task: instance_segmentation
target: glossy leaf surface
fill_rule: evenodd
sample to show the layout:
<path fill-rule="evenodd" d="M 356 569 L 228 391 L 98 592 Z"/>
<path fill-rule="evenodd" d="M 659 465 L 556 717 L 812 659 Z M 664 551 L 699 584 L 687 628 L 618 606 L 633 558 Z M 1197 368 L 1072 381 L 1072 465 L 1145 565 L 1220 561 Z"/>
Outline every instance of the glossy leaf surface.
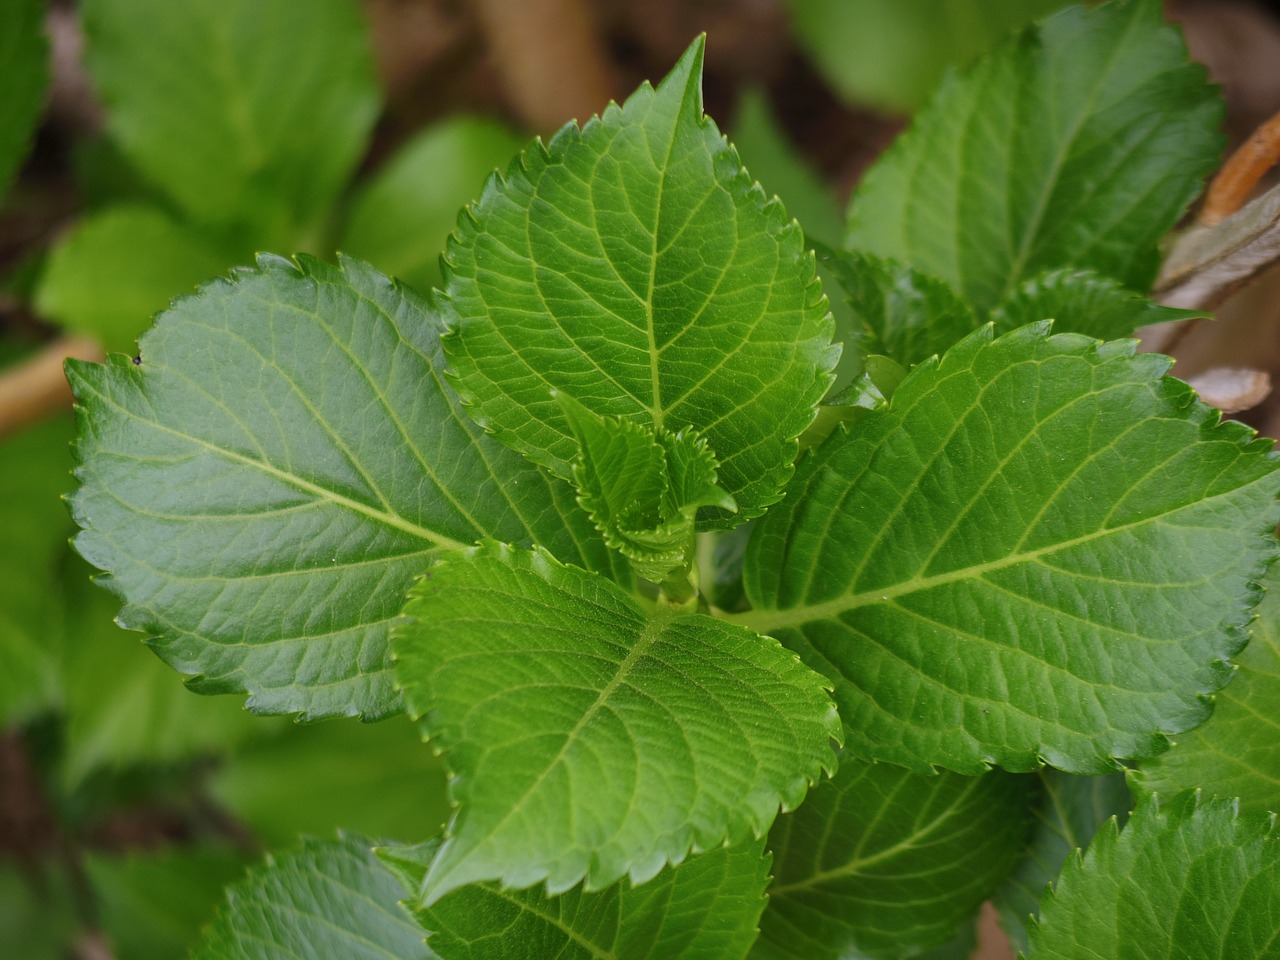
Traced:
<path fill-rule="evenodd" d="M 267 256 L 256 270 L 243 270 L 176 303 L 141 340 L 139 363 L 115 356 L 105 365 L 71 363 L 68 370 L 80 405 L 79 489 L 72 501 L 73 513 L 84 528 L 75 543 L 87 560 L 112 574 L 107 584 L 127 601 L 120 622 L 155 636 L 154 647 L 201 692 L 248 692 L 254 712 L 381 717 L 400 710 L 388 663 L 387 635 L 409 585 L 434 552 L 491 537 L 542 544 L 563 557 L 608 568 L 609 559 L 573 500 L 572 491 L 485 437 L 461 410 L 444 380 L 435 322 L 425 301 L 354 260 L 339 269 L 305 258 L 299 266 Z"/>
<path fill-rule="evenodd" d="M 779 819 L 770 835 L 774 880 L 752 960 L 838 960 L 847 956 L 896 958 L 944 943 L 973 919 L 978 907 L 1015 863 L 1026 837 L 1033 794 L 1024 778 L 998 771 L 974 778 L 948 773 L 925 778 L 899 767 L 845 759 L 833 780 L 818 786 L 798 810 Z"/>
<path fill-rule="evenodd" d="M 424 941 L 424 933 L 398 903 L 405 891 L 394 875 L 379 863 L 365 843 L 350 837 L 332 841 L 305 839 L 300 850 L 270 857 L 227 891 L 227 900 L 191 955 L 191 960 L 295 960 L 300 957 L 341 957 L 345 960 L 432 960 Z"/>
<path fill-rule="evenodd" d="M 444 960 L 670 960 L 741 960 L 755 937 L 768 877 L 769 859 L 759 841 L 717 848 L 666 868 L 639 887 L 626 880 L 592 894 L 577 888 L 551 898 L 538 888 L 511 892 L 491 883 L 475 884 L 453 891 L 428 908 L 414 911 L 419 923 L 432 933 L 427 943 Z M 411 890 L 420 887 L 439 845 L 433 841 L 414 848 L 383 848 L 377 852 Z"/>
<path fill-rule="evenodd" d="M 639 884 L 689 853 L 764 834 L 780 808 L 797 806 L 811 783 L 835 764 L 830 744 L 840 727 L 822 680 L 774 641 L 708 616 L 647 608 L 604 578 L 558 563 L 548 555 L 491 544 L 441 558 L 412 590 L 394 641 L 398 680 L 410 711 L 444 753 L 453 775 L 451 794 L 459 809 L 421 891 L 426 905 L 456 887 L 488 879 L 523 888 L 542 880 L 556 894 L 586 879 L 587 890 L 602 889 L 626 875 Z"/>
<path fill-rule="evenodd" d="M 696 42 L 656 91 L 647 85 L 582 128 L 567 126 L 545 147 L 534 146 L 499 180 L 492 180 L 449 246 L 447 293 L 440 306 L 452 331 L 444 343 L 460 389 L 478 420 L 501 440 L 567 479 L 578 445 L 551 391 L 561 391 L 601 416 L 624 417 L 670 433 L 692 428 L 704 436 L 719 465 L 719 482 L 737 501 L 740 512 L 704 511 L 703 520 L 727 526 L 756 515 L 779 497 L 796 451 L 795 439 L 811 420 L 838 353 L 830 344 L 831 320 L 800 231 L 776 203 L 767 202 L 710 120 L 701 114 L 702 41 Z"/>
<path fill-rule="evenodd" d="M 1046 269 L 1070 266 L 1092 268 L 1134 290 L 1146 290 L 1155 276 L 1158 240 L 1175 224 L 1219 158 L 1221 104 L 1199 65 L 1190 64 L 1179 31 L 1165 23 L 1157 0 L 1130 0 L 1064 10 L 983 58 L 963 76 L 946 79 L 911 127 L 869 171 L 853 198 L 846 242 L 850 247 L 902 261 L 946 281 L 977 310 L 992 309 L 1026 279 Z"/>
<path fill-rule="evenodd" d="M 1237 817 L 1233 804 L 1220 799 L 1198 803 L 1195 794 L 1182 794 L 1163 804 L 1148 801 L 1136 809 L 1122 832 L 1111 821 L 1102 827 L 1083 858 L 1072 858 L 1043 906 L 1040 923 L 1032 927 L 1028 960 L 1078 960 L 1084 948 L 1093 956 L 1154 960 L 1172 957 L 1274 958 L 1277 954 L 1277 918 L 1280 914 L 1280 838 L 1274 817 Z"/>
<path fill-rule="evenodd" d="M 867 416 L 803 460 L 785 501 L 761 522 L 750 543 L 744 580 L 755 611 L 737 619 L 781 639 L 834 681 L 850 753 L 927 771 L 933 765 L 975 774 L 991 763 L 1026 771 L 1043 762 L 1073 772 L 1110 773 L 1117 757 L 1152 756 L 1167 747 L 1166 735 L 1193 727 L 1208 715 L 1202 696 L 1219 688 L 1229 675 L 1223 661 L 1241 646 L 1258 578 L 1274 552 L 1269 532 L 1276 519 L 1277 462 L 1243 425 L 1222 422 L 1179 381 L 1164 377 L 1168 359 L 1134 354 L 1131 340 L 1104 344 L 1073 335 L 1046 336 L 1046 325 L 1033 325 L 992 341 L 989 327 L 968 338 L 934 364 L 921 365 L 897 388 L 888 407 Z"/>

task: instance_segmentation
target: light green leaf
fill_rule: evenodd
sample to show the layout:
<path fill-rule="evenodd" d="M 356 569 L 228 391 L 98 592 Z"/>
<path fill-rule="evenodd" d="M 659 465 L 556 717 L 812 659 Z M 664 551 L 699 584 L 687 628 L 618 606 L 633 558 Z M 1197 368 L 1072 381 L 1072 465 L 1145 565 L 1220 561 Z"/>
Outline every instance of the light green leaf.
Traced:
<path fill-rule="evenodd" d="M 453 891 L 428 908 L 415 910 L 417 921 L 432 933 L 427 943 L 444 960 L 678 960 L 740 960 L 754 941 L 768 877 L 769 858 L 762 854 L 762 842 L 752 841 L 733 847 L 720 847 L 665 868 L 639 887 L 626 880 L 593 894 L 577 888 L 551 898 L 541 890 L 507 891 L 493 883 L 476 884 Z M 414 848 L 382 848 L 376 852 L 411 890 L 420 888 L 440 843 L 432 841 Z"/>
<path fill-rule="evenodd" d="M 486 177 L 496 169 L 505 167 L 525 143 L 515 133 L 496 121 L 474 117 L 454 117 L 429 128 L 401 147 L 361 190 L 354 200 L 340 249 L 369 262 L 383 272 L 424 290 L 442 284 L 439 260 L 445 250 L 447 238 L 455 228 L 460 210 L 480 193 Z"/>
<path fill-rule="evenodd" d="M 174 296 L 191 293 L 199 282 L 225 271 L 234 261 L 210 246 L 195 228 L 178 224 L 161 210 L 142 206 L 121 206 L 90 215 L 53 248 L 34 296 L 39 311 L 68 330 L 89 334 L 113 350 L 129 350 L 155 314 L 165 308 Z"/>
<path fill-rule="evenodd" d="M 837 244 L 843 232 L 843 224 L 833 190 L 799 154 L 771 112 L 765 93 L 757 89 L 745 93 L 738 102 L 732 132 L 734 147 L 768 194 L 779 196 L 789 214 L 797 219 L 807 236 L 828 244 Z"/>
<path fill-rule="evenodd" d="M 752 960 L 839 960 L 850 955 L 894 958 L 943 944 L 967 923 L 1016 862 L 1028 831 L 1033 793 L 1026 778 L 997 771 L 976 778 L 947 773 L 925 778 L 898 767 L 845 759 L 832 782 L 819 785 L 796 812 L 779 819 L 768 839 L 774 858 L 774 880 Z"/>
<path fill-rule="evenodd" d="M 421 891 L 424 906 L 457 887 L 488 879 L 523 888 L 545 879 L 550 894 L 566 891 L 585 878 L 587 891 L 602 889 L 627 875 L 638 885 L 690 853 L 764 834 L 781 807 L 795 807 L 822 770 L 834 767 L 830 739 L 841 732 L 822 680 L 773 641 L 705 615 L 679 613 L 669 607 L 648 609 L 601 576 L 560 564 L 547 554 L 489 544 L 441 557 L 412 591 L 404 612 L 411 620 L 394 632 L 397 675 L 410 711 L 443 752 L 454 776 L 450 792 L 459 809 Z"/>
<path fill-rule="evenodd" d="M 581 130 L 569 124 L 545 147 L 533 147 L 471 207 L 447 253 L 448 295 L 440 306 L 451 329 L 444 346 L 470 412 L 499 439 L 567 479 L 579 446 L 551 392 L 558 389 L 602 416 L 621 417 L 673 433 L 693 428 L 704 436 L 719 465 L 719 482 L 740 506 L 737 514 L 704 509 L 702 523 L 728 526 L 757 515 L 779 497 L 797 449 L 795 439 L 811 420 L 839 351 L 830 344 L 831 322 L 801 230 L 757 189 L 711 121 L 703 117 L 700 90 L 703 46 L 699 39 L 656 91 L 644 84 L 622 107 L 612 106 Z"/>
<path fill-rule="evenodd" d="M 203 754 L 222 755 L 234 746 L 270 732 L 270 726 L 249 714 L 235 700 L 198 697 L 175 681 L 172 671 L 133 635 L 122 632 L 112 620 L 119 604 L 108 594 L 90 584 L 88 566 L 79 562 L 70 565 L 63 594 L 67 608 L 62 670 L 65 693 L 65 731 L 60 774 L 65 787 L 72 788 L 96 769 L 179 762 Z"/>
<path fill-rule="evenodd" d="M 296 248 L 318 224 L 362 156 L 380 104 L 365 27 L 355 0 L 184 0 L 88 0 L 81 5 L 87 40 L 87 66 L 107 107 L 107 128 L 131 161 L 195 220 L 240 228 L 260 248 Z"/>
<path fill-rule="evenodd" d="M 868 353 L 886 355 L 905 368 L 944 351 L 981 325 L 973 312 L 944 282 L 903 264 L 856 252 L 834 251 L 827 262 L 864 336 L 863 349 Z"/>
<path fill-rule="evenodd" d="M 304 839 L 300 850 L 275 857 L 269 855 L 263 865 L 250 870 L 245 879 L 228 889 L 227 901 L 191 955 L 191 960 L 297 960 L 302 957 L 339 958 L 346 960 L 429 960 L 433 956 L 424 943 L 424 932 L 397 903 L 405 892 L 395 876 L 379 863 L 366 844 L 351 837 L 332 841 Z"/>
<path fill-rule="evenodd" d="M 790 0 L 789 5 L 797 37 L 837 90 L 852 102 L 905 113 L 913 110 L 924 100 L 948 67 L 964 65 L 1012 30 L 1064 4 L 1065 0 L 891 0 Z"/>
<path fill-rule="evenodd" d="M 1177 29 L 1165 23 L 1158 0 L 1134 0 L 1066 9 L 986 57 L 960 79 L 948 78 L 907 132 L 866 175 L 851 204 L 848 246 L 904 262 L 948 282 L 975 310 L 993 309 L 1029 277 L 1049 268 L 1072 266 L 1095 270 L 1134 290 L 1147 290 L 1156 273 L 1158 240 L 1175 224 L 1218 159 L 1222 108 L 1216 92 L 1205 83 L 1203 68 L 1190 63 Z"/>
<path fill-rule="evenodd" d="M 387 635 L 409 585 L 435 552 L 492 537 L 543 544 L 563 558 L 608 570 L 610 559 L 572 499 L 572 491 L 481 435 L 444 383 L 436 322 L 426 302 L 357 261 L 344 260 L 341 270 L 305 257 L 298 264 L 265 256 L 256 270 L 242 270 L 174 304 L 141 339 L 139 363 L 113 356 L 106 365 L 69 363 L 69 374 L 80 405 L 79 490 L 72 499 L 73 514 L 84 528 L 75 543 L 87 560 L 112 574 L 107 584 L 126 601 L 120 622 L 155 636 L 155 650 L 203 693 L 248 691 L 253 712 L 384 717 L 401 709 L 388 662 Z"/>
<path fill-rule="evenodd" d="M 1078 333 L 1107 340 L 1132 336 L 1139 327 L 1151 324 L 1205 316 L 1204 312 L 1165 307 L 1124 288 L 1115 281 L 1088 270 L 1063 269 L 1048 271 L 1026 280 L 990 314 L 997 332 L 1006 332 L 1036 321 L 1054 319 L 1054 331 Z"/>
<path fill-rule="evenodd" d="M 1260 606 L 1249 645 L 1234 658 L 1239 668 L 1233 680 L 1216 695 L 1213 715 L 1204 725 L 1180 737 L 1171 751 L 1143 763 L 1129 777 L 1138 795 L 1156 791 L 1168 795 L 1187 788 L 1200 788 L 1205 794 L 1238 799 L 1242 811 L 1280 813 L 1280 576 L 1274 566 L 1264 582 L 1269 591 Z"/>
<path fill-rule="evenodd" d="M 1111 820 L 1097 834 L 1084 857 L 1071 857 L 1052 893 L 1043 902 L 1040 922 L 1031 928 L 1029 960 L 1078 960 L 1081 956 L 1151 960 L 1175 957 L 1273 960 L 1277 955 L 1277 918 L 1280 914 L 1280 839 L 1274 817 L 1237 817 L 1233 803 L 1223 800 L 1200 801 L 1197 795 L 1182 794 L 1165 804 L 1152 799 L 1136 809 L 1121 833 Z"/>
<path fill-rule="evenodd" d="M 110 940 L 114 956 L 136 960 L 169 960 L 184 956 L 195 943 L 200 928 L 210 920 L 222 899 L 223 886 L 240 878 L 245 868 L 244 852 L 215 848 L 178 848 L 155 851 L 136 851 L 125 857 L 96 852 L 85 858 L 84 867 L 94 895 L 103 931 Z"/>
<path fill-rule="evenodd" d="M 1123 774 L 1100 776 L 1078 776 L 1045 769 L 1037 775 L 1042 784 L 1041 800 L 1035 812 L 1037 819 L 1025 856 L 993 899 L 999 913 L 1001 924 L 1016 949 L 1026 951 L 1029 922 L 1038 915 L 1042 895 L 1057 876 L 1070 855 L 1086 848 L 1103 822 L 1114 816 L 1122 826 L 1129 813 L 1129 793 Z"/>
<path fill-rule="evenodd" d="M 270 846 L 288 844 L 300 834 L 330 835 L 338 828 L 408 842 L 440 831 L 449 813 L 443 764 L 422 742 L 416 727 L 404 718 L 395 718 L 376 724 L 330 723 L 288 726 L 280 735 L 247 744 L 226 760 L 209 776 L 210 795 Z"/>
<path fill-rule="evenodd" d="M 0 198 L 5 193 L 12 177 L 24 155 L 42 109 L 48 76 L 47 61 L 47 42 L 43 30 L 45 0 L 7 0 L 0 7 L 0 102 Z"/>
<path fill-rule="evenodd" d="M 716 484 L 717 464 L 703 439 L 695 434 L 672 434 L 631 420 L 599 417 L 568 396 L 560 393 L 555 396 L 581 448 L 572 477 L 579 490 L 579 501 L 609 545 L 627 558 L 640 576 L 659 583 L 675 571 L 688 571 L 693 559 L 695 517 L 700 507 L 717 506 L 730 511 L 737 509 L 733 499 Z"/>
<path fill-rule="evenodd" d="M 0 524 L 4 547 L 0 552 L 0 727 L 24 721 L 60 704 L 63 694 L 58 660 L 62 628 L 63 608 L 58 567 L 71 528 L 59 495 L 70 486 L 71 459 L 69 445 L 72 433 L 70 418 L 56 417 L 0 441 Z"/>
<path fill-rule="evenodd" d="M 992 341 L 989 326 L 965 339 L 938 362 L 920 365 L 894 392 L 890 405 L 831 439 L 802 462 L 785 501 L 762 520 L 750 543 L 744 580 L 755 611 L 734 618 L 791 646 L 814 668 L 833 678 L 851 754 L 928 771 L 932 765 L 976 774 L 992 763 L 1028 771 L 1043 762 L 1071 772 L 1104 773 L 1119 768 L 1113 758 L 1152 756 L 1167 747 L 1167 736 L 1194 727 L 1209 713 L 1204 697 L 1226 682 L 1228 657 L 1242 645 L 1258 577 L 1275 552 L 1270 532 L 1277 519 L 1277 461 L 1243 424 L 1224 423 L 1181 382 L 1162 376 L 1171 361 L 1153 354 L 1135 355 L 1132 340 L 1104 344 L 1075 335 L 1046 336 L 1047 324 L 1029 326 Z"/>

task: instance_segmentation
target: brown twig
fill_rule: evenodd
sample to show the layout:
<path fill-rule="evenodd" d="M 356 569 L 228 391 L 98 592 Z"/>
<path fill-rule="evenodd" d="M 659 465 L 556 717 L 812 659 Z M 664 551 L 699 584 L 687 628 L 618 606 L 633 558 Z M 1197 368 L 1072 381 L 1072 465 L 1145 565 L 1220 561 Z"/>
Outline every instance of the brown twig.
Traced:
<path fill-rule="evenodd" d="M 613 91 L 612 71 L 593 21 L 591 6 L 583 0 L 477 0 L 476 9 L 513 107 L 533 130 L 551 134 L 571 118 L 583 121 L 605 107 Z"/>
<path fill-rule="evenodd" d="M 1280 160 L 1280 112 L 1260 125 L 1231 156 L 1216 175 L 1209 188 L 1198 219 L 1201 224 L 1214 225 L 1239 210 L 1261 178 Z"/>
<path fill-rule="evenodd" d="M 0 439 L 60 409 L 70 408 L 71 396 L 63 371 L 63 361 L 69 357 L 91 360 L 102 360 L 103 350 L 95 340 L 82 336 L 66 336 L 54 341 L 24 361 L 0 372 Z"/>

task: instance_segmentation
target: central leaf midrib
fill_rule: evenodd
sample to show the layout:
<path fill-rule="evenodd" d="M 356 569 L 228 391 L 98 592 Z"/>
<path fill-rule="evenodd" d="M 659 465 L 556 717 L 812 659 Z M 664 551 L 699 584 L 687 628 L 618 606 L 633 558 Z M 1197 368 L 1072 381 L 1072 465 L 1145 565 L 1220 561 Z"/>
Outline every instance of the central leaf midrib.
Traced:
<path fill-rule="evenodd" d="M 801 625 L 819 620 L 832 620 L 845 613 L 865 605 L 884 602 L 902 596 L 972 579 L 1064 550 L 1170 518 L 1185 510 L 1203 506 L 1223 497 L 1235 494 L 1259 481 L 1254 482 L 1182 505 L 1172 510 L 1106 529 L 1092 531 L 1082 536 L 1054 543 L 1033 550 L 1012 554 L 986 563 L 972 565 L 932 576 L 916 576 L 896 583 L 814 604 L 804 604 L 781 610 L 760 609 L 726 616 L 727 620 L 765 634 L 776 629 Z"/>
<path fill-rule="evenodd" d="M 677 137 L 676 125 L 673 125 L 664 157 L 658 168 L 657 194 L 651 231 L 651 243 L 648 285 L 644 302 L 648 343 L 652 401 L 650 407 L 655 427 L 662 429 L 664 421 L 664 409 L 662 404 L 659 363 L 660 352 L 657 346 L 654 310 L 654 298 L 659 250 L 659 230 L 661 223 L 667 176 Z"/>

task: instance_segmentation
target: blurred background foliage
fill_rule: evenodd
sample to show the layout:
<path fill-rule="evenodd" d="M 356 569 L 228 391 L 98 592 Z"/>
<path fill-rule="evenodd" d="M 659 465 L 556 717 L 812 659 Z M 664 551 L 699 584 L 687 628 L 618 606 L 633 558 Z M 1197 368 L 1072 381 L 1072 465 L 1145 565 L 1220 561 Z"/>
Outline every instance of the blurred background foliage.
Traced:
<path fill-rule="evenodd" d="M 182 956 L 229 881 L 266 849 L 342 829 L 414 843 L 447 817 L 443 770 L 407 722 L 298 724 L 250 717 L 237 698 L 198 698 L 133 635 L 115 627 L 116 598 L 89 583 L 90 570 L 67 546 L 73 529 L 60 498 L 71 486 L 73 417 L 59 367 L 63 356 L 135 351 L 135 339 L 170 299 L 251 260 L 256 251 L 352 253 L 423 291 L 441 282 L 439 258 L 462 206 L 535 135 L 548 135 L 570 118 L 586 119 L 645 80 L 663 75 L 696 33 L 708 33 L 706 108 L 735 143 L 751 172 L 818 241 L 838 241 L 848 191 L 946 70 L 958 68 L 1026 22 L 1064 4 L 1057 0 L 311 0 L 6 0 L 0 7 L 0 685 L 0 946 L 13 958 L 164 958 Z M 1280 106 L 1280 19 L 1276 6 L 1252 0 L 1186 0 L 1166 4 L 1228 97 L 1231 134 L 1237 141 Z M 1182 373 L 1246 353 L 1254 364 L 1280 365 L 1272 277 L 1181 346 Z M 1264 405 L 1251 418 L 1275 434 L 1275 407 Z"/>

